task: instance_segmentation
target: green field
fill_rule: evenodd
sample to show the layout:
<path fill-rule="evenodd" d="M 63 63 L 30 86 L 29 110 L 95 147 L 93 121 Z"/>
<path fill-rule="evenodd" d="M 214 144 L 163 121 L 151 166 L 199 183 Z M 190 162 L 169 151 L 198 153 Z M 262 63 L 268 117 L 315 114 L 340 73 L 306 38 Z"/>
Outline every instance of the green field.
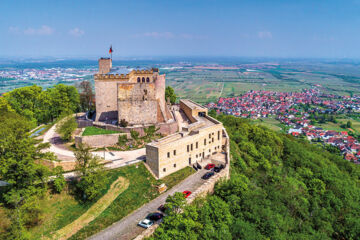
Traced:
<path fill-rule="evenodd" d="M 195 67 L 199 65 L 170 70 L 160 70 L 166 74 L 167 84 L 174 87 L 176 93 L 182 98 L 189 98 L 201 103 L 206 103 L 211 101 L 215 101 L 220 97 L 227 97 L 236 96 L 250 90 L 261 90 L 291 92 L 292 91 L 299 91 L 316 87 L 326 93 L 332 93 L 340 95 L 360 94 L 360 72 L 356 64 L 312 63 L 303 62 L 291 63 L 277 63 L 272 65 L 268 63 L 246 64 L 240 64 L 234 62 L 220 66 L 232 66 L 233 69 L 209 69 L 205 63 L 201 69 Z"/>
<path fill-rule="evenodd" d="M 119 131 L 109 130 L 95 127 L 91 126 L 87 127 L 86 127 L 82 135 L 83 136 L 100 135 L 106 134 L 110 134 L 119 133 Z"/>

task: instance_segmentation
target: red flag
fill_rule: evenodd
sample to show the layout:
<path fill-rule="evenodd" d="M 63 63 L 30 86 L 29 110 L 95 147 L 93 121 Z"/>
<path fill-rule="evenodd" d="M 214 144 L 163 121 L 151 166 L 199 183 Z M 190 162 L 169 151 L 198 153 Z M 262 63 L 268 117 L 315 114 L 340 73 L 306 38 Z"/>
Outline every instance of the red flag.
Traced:
<path fill-rule="evenodd" d="M 109 54 L 111 54 L 113 52 L 112 48 L 112 44 L 109 50 Z"/>

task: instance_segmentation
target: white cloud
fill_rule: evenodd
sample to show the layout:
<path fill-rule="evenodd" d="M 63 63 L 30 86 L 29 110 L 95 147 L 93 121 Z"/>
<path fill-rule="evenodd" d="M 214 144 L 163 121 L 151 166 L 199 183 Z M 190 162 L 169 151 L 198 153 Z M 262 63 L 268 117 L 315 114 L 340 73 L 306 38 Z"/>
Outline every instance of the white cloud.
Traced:
<path fill-rule="evenodd" d="M 69 30 L 69 31 L 68 33 L 73 36 L 78 37 L 80 37 L 85 34 L 85 31 L 80 29 L 76 27 L 76 28 Z"/>
<path fill-rule="evenodd" d="M 206 36 L 202 36 L 185 33 L 177 34 L 175 34 L 171 32 L 145 32 L 147 33 L 137 34 L 133 35 L 132 37 L 136 38 L 140 38 L 145 37 L 159 39 L 170 39 L 179 38 L 192 40 L 195 39 L 204 39 L 208 38 Z"/>
<path fill-rule="evenodd" d="M 24 30 L 23 33 L 25 35 L 52 35 L 54 33 L 54 29 L 46 25 L 44 25 L 39 28 L 32 28 L 30 27 Z"/>
<path fill-rule="evenodd" d="M 134 35 L 137 37 L 144 37 L 159 38 L 163 38 L 168 39 L 173 38 L 176 36 L 173 33 L 169 32 L 146 32 L 146 33 Z"/>
<path fill-rule="evenodd" d="M 9 32 L 15 34 L 19 34 L 20 32 L 19 28 L 17 27 L 10 26 L 9 28 Z"/>
<path fill-rule="evenodd" d="M 272 37 L 272 33 L 268 31 L 261 31 L 257 33 L 258 37 L 258 38 L 263 39 L 271 39 Z"/>

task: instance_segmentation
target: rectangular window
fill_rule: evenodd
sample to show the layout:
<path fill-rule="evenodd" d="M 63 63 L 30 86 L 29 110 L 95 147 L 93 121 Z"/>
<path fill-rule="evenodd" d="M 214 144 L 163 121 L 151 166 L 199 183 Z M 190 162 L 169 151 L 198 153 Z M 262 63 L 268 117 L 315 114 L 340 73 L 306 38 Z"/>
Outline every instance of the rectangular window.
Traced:
<path fill-rule="evenodd" d="M 167 155 L 168 158 L 170 158 L 170 152 L 168 152 Z"/>
<path fill-rule="evenodd" d="M 163 168 L 163 172 L 166 172 L 166 168 Z"/>
<path fill-rule="evenodd" d="M 214 138 L 212 138 L 212 142 L 214 142 Z"/>
<path fill-rule="evenodd" d="M 209 138 L 211 138 L 211 132 L 209 135 Z"/>
<path fill-rule="evenodd" d="M 196 142 L 196 149 L 198 149 L 198 142 Z"/>
<path fill-rule="evenodd" d="M 173 154 L 176 155 L 176 150 L 175 151 L 174 149 Z"/>
<path fill-rule="evenodd" d="M 218 140 L 220 140 L 220 131 L 218 131 Z"/>
<path fill-rule="evenodd" d="M 189 145 L 187 145 L 187 152 L 189 152 Z"/>
<path fill-rule="evenodd" d="M 204 145 L 206 145 L 206 139 L 204 139 Z"/>
<path fill-rule="evenodd" d="M 191 144 L 191 152 L 193 149 L 193 144 Z"/>
<path fill-rule="evenodd" d="M 176 164 L 172 165 L 175 167 L 173 168 L 176 168 Z"/>

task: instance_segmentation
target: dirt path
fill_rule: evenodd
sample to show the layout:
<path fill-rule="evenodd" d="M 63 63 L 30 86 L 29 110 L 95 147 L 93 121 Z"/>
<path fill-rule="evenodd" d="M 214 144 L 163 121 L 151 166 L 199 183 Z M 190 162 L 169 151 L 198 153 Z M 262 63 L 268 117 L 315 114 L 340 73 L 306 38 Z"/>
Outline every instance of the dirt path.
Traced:
<path fill-rule="evenodd" d="M 82 215 L 77 219 L 63 228 L 59 230 L 53 235 L 52 239 L 64 240 L 69 238 L 100 215 L 117 197 L 121 193 L 127 189 L 129 185 L 129 181 L 123 177 L 119 177 L 116 181 L 112 183 L 107 193 L 101 198 Z"/>

